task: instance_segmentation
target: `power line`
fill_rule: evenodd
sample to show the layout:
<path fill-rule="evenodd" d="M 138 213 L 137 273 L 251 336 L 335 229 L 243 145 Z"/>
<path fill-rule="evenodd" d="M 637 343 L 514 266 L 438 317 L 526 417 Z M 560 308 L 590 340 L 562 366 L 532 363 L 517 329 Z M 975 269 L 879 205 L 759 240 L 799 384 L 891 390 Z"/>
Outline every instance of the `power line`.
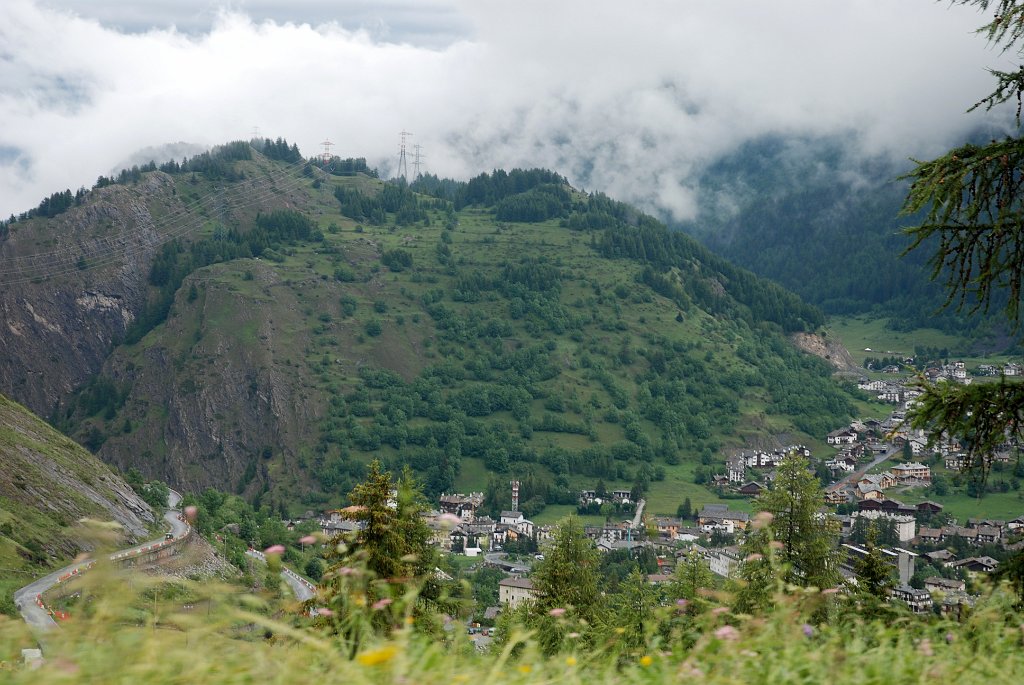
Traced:
<path fill-rule="evenodd" d="M 418 144 L 413 145 L 414 151 L 414 159 L 413 163 L 414 171 L 414 179 L 418 179 L 421 175 L 422 160 L 427 158 L 421 152 L 422 146 Z"/>
<path fill-rule="evenodd" d="M 207 193 L 188 206 L 182 207 L 160 221 L 148 222 L 150 231 L 157 234 L 155 239 L 133 245 L 126 241 L 132 236 L 127 221 L 122 219 L 120 227 L 123 232 L 116 238 L 105 237 L 95 240 L 91 246 L 74 251 L 70 247 L 44 253 L 15 257 L 0 265 L 0 282 L 12 285 L 64 275 L 78 271 L 96 269 L 137 255 L 141 255 L 175 239 L 186 237 L 200 228 L 203 222 L 195 215 L 202 210 L 224 213 L 254 205 L 270 197 L 289 192 L 303 185 L 307 180 L 304 176 L 293 173 L 305 165 L 305 160 L 288 165 L 281 174 L 269 173 L 269 178 L 260 179 L 258 189 L 242 198 L 226 202 L 227 189 L 223 188 Z M 85 269 L 78 267 L 84 258 Z"/>

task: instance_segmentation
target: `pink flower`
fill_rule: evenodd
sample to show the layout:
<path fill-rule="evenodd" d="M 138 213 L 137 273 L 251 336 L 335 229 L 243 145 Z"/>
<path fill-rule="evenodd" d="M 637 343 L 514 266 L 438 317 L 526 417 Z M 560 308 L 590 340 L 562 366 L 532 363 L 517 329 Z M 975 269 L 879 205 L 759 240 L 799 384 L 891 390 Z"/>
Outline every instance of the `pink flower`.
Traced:
<path fill-rule="evenodd" d="M 305 545 L 309 544 L 313 544 L 316 542 L 316 538 L 310 534 L 299 539 L 300 544 Z"/>
<path fill-rule="evenodd" d="M 443 513 L 438 518 L 438 522 L 445 527 L 453 527 L 462 524 L 462 519 L 456 515 L 449 513 Z"/>
<path fill-rule="evenodd" d="M 192 505 L 185 507 L 184 512 L 186 519 L 191 522 L 195 520 L 197 516 L 198 510 L 196 506 Z"/>
<path fill-rule="evenodd" d="M 563 616 L 566 612 L 565 608 L 558 607 L 552 609 L 548 612 L 550 616 L 555 617 L 559 617 Z"/>
<path fill-rule="evenodd" d="M 721 640 L 732 641 L 739 639 L 739 633 L 737 629 L 730 625 L 726 625 L 717 629 L 714 633 L 715 637 Z"/>
<path fill-rule="evenodd" d="M 828 588 L 821 591 L 821 594 L 826 595 L 834 595 L 839 593 L 840 591 L 838 587 L 831 587 L 833 588 Z"/>
<path fill-rule="evenodd" d="M 814 635 L 814 629 L 811 625 L 807 624 L 803 624 L 802 629 L 804 634 L 808 639 Z"/>
<path fill-rule="evenodd" d="M 337 569 L 337 574 L 343 576 L 347 576 L 356 574 L 356 569 L 344 566 Z"/>
<path fill-rule="evenodd" d="M 279 555 L 284 553 L 285 549 L 283 545 L 277 544 L 278 545 L 273 545 L 264 550 L 264 555 Z"/>
<path fill-rule="evenodd" d="M 918 646 L 918 651 L 924 656 L 928 657 L 932 657 L 934 653 L 929 639 L 922 639 Z"/>
<path fill-rule="evenodd" d="M 381 610 L 393 603 L 393 600 L 389 598 L 382 598 L 374 603 L 371 608 L 376 611 Z"/>
<path fill-rule="evenodd" d="M 721 615 L 729 612 L 729 607 L 717 607 L 713 609 L 709 612 L 713 615 Z"/>
<path fill-rule="evenodd" d="M 763 559 L 762 555 L 758 553 L 752 553 L 745 558 L 744 561 L 749 562 L 757 561 Z"/>
<path fill-rule="evenodd" d="M 951 632 L 947 632 L 945 636 L 945 641 L 949 644 L 953 643 L 956 639 L 954 634 Z"/>
<path fill-rule="evenodd" d="M 676 600 L 676 604 L 680 609 L 684 608 L 689 604 L 688 600 L 684 598 L 681 598 Z"/>
<path fill-rule="evenodd" d="M 316 609 L 316 612 L 320 615 L 329 617 L 334 614 L 333 610 L 328 608 L 324 607 Z"/>

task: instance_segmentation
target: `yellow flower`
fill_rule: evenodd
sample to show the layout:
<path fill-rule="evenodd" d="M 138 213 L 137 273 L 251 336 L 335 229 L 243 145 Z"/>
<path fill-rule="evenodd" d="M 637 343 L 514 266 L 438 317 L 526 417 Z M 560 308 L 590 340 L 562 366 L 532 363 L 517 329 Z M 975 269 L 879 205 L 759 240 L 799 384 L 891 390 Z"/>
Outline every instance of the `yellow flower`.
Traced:
<path fill-rule="evenodd" d="M 523 665 L 518 666 L 518 671 L 523 674 L 527 674 L 531 672 L 532 668 L 533 667 L 527 664 L 523 664 Z"/>
<path fill-rule="evenodd" d="M 620 635 L 625 633 L 625 628 L 623 627 L 616 627 L 614 632 Z"/>
<path fill-rule="evenodd" d="M 360 654 L 357 658 L 360 663 L 366 666 L 376 666 L 388 662 L 394 657 L 397 652 L 397 648 L 391 645 L 388 645 L 383 647 Z"/>
<path fill-rule="evenodd" d="M 568 656 L 565 661 L 568 666 L 575 666 L 577 663 L 577 659 L 573 656 Z"/>
<path fill-rule="evenodd" d="M 649 655 L 645 655 L 640 658 L 639 662 L 641 666 L 645 667 L 649 667 L 653 662 L 653 658 Z"/>

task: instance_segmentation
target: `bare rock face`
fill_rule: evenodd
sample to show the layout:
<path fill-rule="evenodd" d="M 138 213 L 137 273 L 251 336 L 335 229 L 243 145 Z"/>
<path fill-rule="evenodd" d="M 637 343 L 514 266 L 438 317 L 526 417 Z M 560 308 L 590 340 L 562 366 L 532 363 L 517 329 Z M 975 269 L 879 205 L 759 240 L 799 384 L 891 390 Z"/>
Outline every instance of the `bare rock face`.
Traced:
<path fill-rule="evenodd" d="M 295 472 L 293 446 L 300 443 L 303 429 L 318 420 L 320 397 L 308 397 L 289 361 L 305 334 L 296 313 L 300 308 L 291 289 L 277 287 L 275 271 L 256 264 L 252 292 L 240 292 L 233 286 L 234 266 L 214 264 L 187 279 L 158 340 L 139 351 L 117 351 L 102 372 L 132 390 L 121 413 L 131 423 L 132 431 L 111 437 L 98 453 L 106 461 L 124 469 L 135 467 L 147 476 L 156 477 L 193 492 L 210 487 L 239 492 L 257 492 L 271 481 L 270 469 Z M 191 303 L 185 294 L 194 282 L 199 294 Z"/>
<path fill-rule="evenodd" d="M 10 395 L 38 414 L 47 415 L 74 390 L 98 372 L 113 347 L 144 306 L 148 274 L 152 257 L 160 242 L 152 211 L 167 211 L 177 205 L 170 177 L 154 172 L 137 186 L 111 186 L 93 191 L 86 203 L 50 220 L 35 219 L 13 224 L 7 237 L 0 242 L 0 372 L 0 392 Z"/>
<path fill-rule="evenodd" d="M 849 352 L 838 339 L 816 334 L 798 332 L 791 335 L 792 342 L 800 349 L 805 352 L 819 357 L 830 363 L 835 369 L 837 373 L 856 375 L 862 374 L 862 370 L 857 366 Z"/>

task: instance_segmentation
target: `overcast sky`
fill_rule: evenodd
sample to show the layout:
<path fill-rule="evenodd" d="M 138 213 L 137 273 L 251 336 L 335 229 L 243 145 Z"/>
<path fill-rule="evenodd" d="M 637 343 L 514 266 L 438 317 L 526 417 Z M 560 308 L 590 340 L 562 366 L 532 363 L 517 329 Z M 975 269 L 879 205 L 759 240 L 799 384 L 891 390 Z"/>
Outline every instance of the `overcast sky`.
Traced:
<path fill-rule="evenodd" d="M 141 149 L 179 142 L 211 145 L 260 133 L 298 143 L 305 155 L 315 154 L 326 137 L 340 156 L 363 156 L 384 171 L 395 166 L 401 129 L 423 148 L 426 171 L 461 178 L 497 167 L 546 166 L 578 184 L 687 219 L 694 213 L 695 170 L 751 138 L 770 133 L 849 135 L 866 154 L 887 153 L 899 159 L 929 156 L 984 122 L 983 114 L 964 114 L 993 84 L 986 68 L 1006 66 L 1006 58 L 973 32 L 985 19 L 974 10 L 931 0 L 677 0 L 658 2 L 423 0 L 146 0 L 1 0 L 0 5 L 0 217 L 31 208 L 51 192 L 90 184 Z"/>

